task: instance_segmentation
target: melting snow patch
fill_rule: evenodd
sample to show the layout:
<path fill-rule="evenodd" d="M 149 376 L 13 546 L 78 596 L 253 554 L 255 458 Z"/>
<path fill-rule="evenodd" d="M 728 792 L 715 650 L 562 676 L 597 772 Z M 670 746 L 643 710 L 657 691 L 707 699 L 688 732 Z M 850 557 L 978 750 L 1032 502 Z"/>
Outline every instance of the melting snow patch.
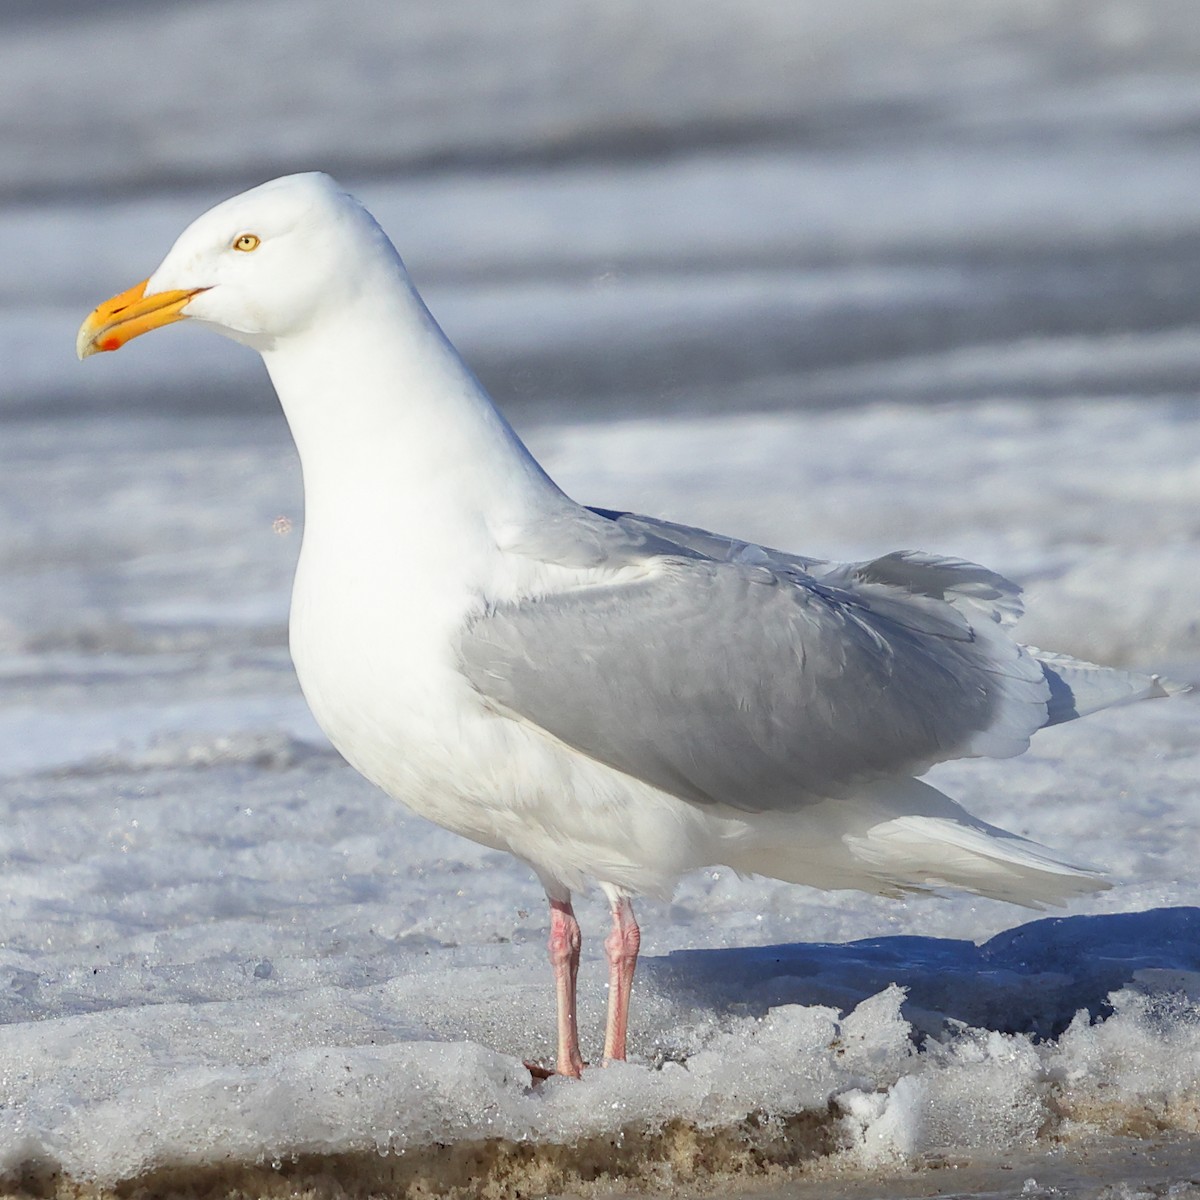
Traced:
<path fill-rule="evenodd" d="M 372 1045 L 360 1026 L 357 1045 L 304 1044 L 322 1026 L 351 1031 L 348 1009 L 366 1005 L 329 988 L 297 1023 L 265 1004 L 208 1005 L 201 1015 L 180 1004 L 53 1020 L 7 1029 L 3 1049 L 0 1168 L 9 1178 L 52 1167 L 77 1181 L 108 1186 L 158 1170 L 222 1163 L 264 1164 L 313 1155 L 418 1154 L 434 1146 L 510 1145 L 564 1162 L 598 1153 L 616 1177 L 678 1178 L 694 1169 L 681 1162 L 681 1140 L 711 1168 L 730 1156 L 757 1154 L 759 1163 L 795 1163 L 830 1154 L 850 1168 L 876 1170 L 954 1151 L 998 1154 L 1029 1149 L 1041 1133 L 1200 1131 L 1194 1081 L 1200 1068 L 1200 1008 L 1183 996 L 1114 995 L 1112 1017 L 1092 1025 L 1082 1016 L 1056 1044 L 968 1027 L 917 1052 L 902 1012 L 903 990 L 890 986 L 841 1018 L 835 1009 L 791 1005 L 690 1031 L 695 1047 L 683 1062 L 621 1064 L 589 1071 L 581 1083 L 555 1078 L 535 1087 L 519 1061 L 469 1042 L 396 1041 Z"/>

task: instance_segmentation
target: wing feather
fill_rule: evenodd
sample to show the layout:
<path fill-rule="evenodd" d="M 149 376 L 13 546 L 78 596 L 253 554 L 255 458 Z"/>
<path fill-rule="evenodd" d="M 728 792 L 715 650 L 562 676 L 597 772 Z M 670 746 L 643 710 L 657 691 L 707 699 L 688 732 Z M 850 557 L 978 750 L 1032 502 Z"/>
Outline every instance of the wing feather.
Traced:
<path fill-rule="evenodd" d="M 747 555 L 748 544 L 719 539 L 736 550 L 717 560 L 699 538 L 705 531 L 685 531 L 696 535 L 680 555 L 650 555 L 640 580 L 586 587 L 499 607 L 475 620 L 462 634 L 462 667 L 475 687 L 495 704 L 603 763 L 695 803 L 720 803 L 748 811 L 786 809 L 844 792 L 863 780 L 920 773 L 934 762 L 967 754 L 1017 754 L 1046 719 L 1048 688 L 1041 667 L 988 619 L 972 622 L 961 608 L 934 595 L 847 572 L 830 586 L 803 570 L 816 560 Z M 653 525 L 654 540 L 672 539 L 684 528 Z"/>

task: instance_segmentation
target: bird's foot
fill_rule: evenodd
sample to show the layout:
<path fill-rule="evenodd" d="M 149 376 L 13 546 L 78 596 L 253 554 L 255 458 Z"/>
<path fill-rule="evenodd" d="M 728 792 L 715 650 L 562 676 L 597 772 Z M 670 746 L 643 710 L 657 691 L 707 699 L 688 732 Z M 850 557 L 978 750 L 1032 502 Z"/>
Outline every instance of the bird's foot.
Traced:
<path fill-rule="evenodd" d="M 523 1065 L 530 1072 L 534 1086 L 552 1077 L 559 1076 L 570 1078 L 581 1078 L 582 1068 L 590 1066 L 590 1063 L 581 1063 L 578 1070 L 572 1073 L 555 1068 L 546 1066 L 540 1063 L 524 1059 Z"/>

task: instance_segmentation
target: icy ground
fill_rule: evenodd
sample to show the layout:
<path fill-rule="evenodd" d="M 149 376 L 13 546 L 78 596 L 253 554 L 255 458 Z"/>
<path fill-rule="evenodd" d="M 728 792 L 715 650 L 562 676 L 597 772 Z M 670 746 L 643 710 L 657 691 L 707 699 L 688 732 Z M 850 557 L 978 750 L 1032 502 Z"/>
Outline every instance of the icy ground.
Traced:
<path fill-rule="evenodd" d="M 738 879 L 721 868 L 686 879 L 673 904 L 642 904 L 645 941 L 630 1065 L 533 1088 L 520 1060 L 552 1054 L 545 902 L 525 868 L 417 820 L 361 781 L 325 747 L 298 697 L 282 642 L 298 501 L 296 470 L 279 419 L 148 421 L 110 416 L 12 428 L 0 451 L 0 608 L 7 617 L 0 671 L 2 927 L 0 1166 L 11 1173 L 49 1165 L 106 1184 L 166 1165 L 505 1140 L 544 1147 L 656 1130 L 663 1143 L 607 1164 L 636 1178 L 684 1178 L 697 1166 L 667 1138 L 680 1118 L 718 1140 L 739 1129 L 727 1166 L 757 1137 L 780 1160 L 826 1153 L 863 1168 L 919 1162 L 943 1153 L 1015 1153 L 1048 1136 L 1161 1129 L 1200 1133 L 1195 1084 L 1200 1068 L 1200 718 L 1194 698 L 1143 704 L 1044 732 L 1020 760 L 944 765 L 935 779 L 982 817 L 1109 867 L 1116 886 L 1059 917 L 1019 927 L 1020 910 L 975 899 L 887 901 Z M 911 545 L 980 558 L 1027 581 L 1030 636 L 1042 644 L 1196 677 L 1200 420 L 1194 406 L 1172 401 L 968 404 L 536 426 L 529 439 L 552 472 L 580 499 L 648 510 L 835 557 Z M 596 1054 L 603 1016 L 602 902 L 584 900 L 583 1038 Z"/>
<path fill-rule="evenodd" d="M 284 170 L 330 168 L 361 194 L 394 236 L 433 308 L 556 477 L 583 502 L 641 510 L 836 559 L 914 547 L 981 560 L 1026 584 L 1030 642 L 1200 681 L 1200 149 L 1200 30 L 1192 0 L 930 0 L 836 6 L 817 0 L 568 0 L 506 7 L 475 0 L 397 6 L 392 0 L 205 0 L 204 4 L 10 0 L 0 10 L 0 297 L 0 1175 L 23 1195 L 69 1194 L 73 1182 L 200 1195 L 208 1163 L 222 1195 L 447 1188 L 499 1196 L 565 1189 L 596 1177 L 670 1186 L 802 1163 L 865 1173 L 873 1196 L 968 1188 L 966 1173 L 929 1184 L 900 1178 L 911 1166 L 1023 1163 L 1002 1194 L 1034 1194 L 1097 1135 L 1126 1139 L 1089 1170 L 1095 1194 L 1144 1195 L 1151 1157 L 1167 1153 L 1174 1196 L 1192 1186 L 1200 1126 L 1200 702 L 1191 697 L 1106 713 L 1041 735 L 1022 759 L 939 767 L 935 781 L 984 818 L 1108 867 L 1114 888 L 1051 918 L 968 898 L 898 902 L 737 879 L 720 868 L 686 879 L 673 903 L 640 905 L 645 937 L 630 1065 L 532 1088 L 520 1060 L 552 1052 L 544 902 L 526 870 L 410 817 L 339 764 L 307 717 L 286 657 L 285 608 L 303 514 L 291 446 L 254 356 L 191 329 L 172 329 L 79 367 L 71 353 L 77 323 L 95 302 L 146 275 L 188 219 L 226 194 Z M 584 1042 L 598 1052 L 604 1003 L 604 904 L 585 896 Z"/>

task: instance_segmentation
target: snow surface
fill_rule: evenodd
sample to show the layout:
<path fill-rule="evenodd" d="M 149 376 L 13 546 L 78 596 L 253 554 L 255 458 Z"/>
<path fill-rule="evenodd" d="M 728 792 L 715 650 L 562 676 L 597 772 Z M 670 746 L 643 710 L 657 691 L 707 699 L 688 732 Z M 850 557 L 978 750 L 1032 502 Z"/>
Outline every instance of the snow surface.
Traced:
<path fill-rule="evenodd" d="M 1020 760 L 943 764 L 932 778 L 981 817 L 1108 867 L 1116 886 L 1051 918 L 976 899 L 892 901 L 698 872 L 669 903 L 640 904 L 644 937 L 628 1065 L 532 1087 L 520 1060 L 552 1055 L 545 902 L 525 868 L 412 817 L 341 765 L 307 715 L 286 654 L 287 595 L 302 521 L 298 467 L 254 355 L 182 327 L 78 366 L 73 332 L 92 304 L 148 273 L 187 220 L 222 195 L 283 169 L 332 167 L 353 184 L 396 237 L 436 313 L 492 386 L 553 475 L 581 501 L 642 511 L 837 559 L 912 547 L 980 560 L 1027 585 L 1026 639 L 1045 647 L 1200 681 L 1200 341 L 1198 337 L 1200 38 L 1190 2 L 858 5 L 687 2 L 531 5 L 519 21 L 477 2 L 430 6 L 280 0 L 174 5 L 15 1 L 0 14 L 0 98 L 23 117 L 0 130 L 0 1174 L 26 1182 L 52 1170 L 104 1185 L 178 1164 L 277 1162 L 381 1150 L 426 1184 L 478 1170 L 478 1142 L 510 1149 L 508 1191 L 553 1190 L 599 1175 L 659 1185 L 815 1160 L 888 1175 L 910 1164 L 1040 1153 L 1057 1140 L 1200 1134 L 1200 703 L 1193 697 L 1136 706 L 1044 732 Z M 587 896 L 581 997 L 585 1051 L 598 1052 L 603 1021 L 605 905 Z"/>
<path fill-rule="evenodd" d="M 295 532 L 275 532 L 278 517 L 298 516 L 298 479 L 278 418 L 158 423 L 109 416 L 56 426 L 52 459 L 42 426 L 16 427 L 0 452 L 5 655 L 0 660 L 0 857 L 4 864 L 0 1165 L 52 1162 L 76 1178 L 110 1182 L 165 1164 L 504 1139 L 562 1144 L 685 1118 L 708 1131 L 735 1127 L 751 1113 L 826 1112 L 832 1146 L 863 1168 L 939 1153 L 1027 1147 L 1045 1128 L 1123 1131 L 1152 1117 L 1166 1128 L 1198 1132 L 1194 1085 L 1200 1055 L 1200 837 L 1198 705 L 1190 698 L 1123 709 L 1045 732 L 1021 760 L 946 764 L 935 779 L 984 818 L 1109 866 L 1118 884 L 1061 918 L 1016 929 L 1011 907 L 975 899 L 898 902 L 737 879 L 721 868 L 687 879 L 672 904 L 641 904 L 646 941 L 636 1000 L 632 1065 L 532 1088 L 520 1059 L 552 1054 L 545 905 L 527 869 L 410 816 L 335 759 L 303 711 L 281 641 Z M 823 554 L 867 554 L 900 543 L 975 555 L 1029 580 L 1036 639 L 1098 658 L 1195 670 L 1200 418 L 1184 405 L 1146 401 L 873 407 L 813 413 L 565 424 L 531 429 L 530 441 L 554 474 L 580 498 L 677 516 Z M 602 901 L 584 900 L 583 1036 L 595 1053 L 603 1021 Z M 54 481 L 53 505 L 27 504 L 36 475 Z"/>

